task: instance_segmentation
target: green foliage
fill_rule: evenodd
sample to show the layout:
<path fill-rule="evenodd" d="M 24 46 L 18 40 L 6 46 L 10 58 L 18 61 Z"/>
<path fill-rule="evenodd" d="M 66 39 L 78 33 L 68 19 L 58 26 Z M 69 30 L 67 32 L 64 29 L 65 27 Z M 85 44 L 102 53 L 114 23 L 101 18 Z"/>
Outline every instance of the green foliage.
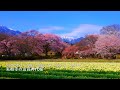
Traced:
<path fill-rule="evenodd" d="M 23 71 L 16 71 L 18 72 L 14 71 L 8 71 L 10 72 L 4 70 L 0 70 L 1 71 L 0 76 L 1 77 L 12 78 L 28 79 L 99 79 L 97 78 L 101 79 L 99 78 L 104 79 L 119 79 L 120 77 L 120 72 L 110 72 L 100 71 L 102 72 L 94 71 L 80 71 L 64 70 L 53 70 L 37 71 L 25 71 L 27 72 Z M 4 79 L 6 78 L 2 78 Z"/>

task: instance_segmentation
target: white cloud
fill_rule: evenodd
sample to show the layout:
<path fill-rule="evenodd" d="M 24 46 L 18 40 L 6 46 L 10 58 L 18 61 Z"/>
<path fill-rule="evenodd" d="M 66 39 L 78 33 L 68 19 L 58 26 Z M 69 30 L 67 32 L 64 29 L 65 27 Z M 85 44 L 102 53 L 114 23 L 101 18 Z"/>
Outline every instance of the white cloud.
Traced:
<path fill-rule="evenodd" d="M 42 33 L 51 33 L 55 31 L 62 30 L 64 29 L 64 27 L 56 26 L 47 26 L 49 27 L 44 27 L 38 30 L 39 31 Z"/>
<path fill-rule="evenodd" d="M 88 34 L 98 34 L 100 30 L 102 27 L 102 26 L 91 24 L 81 24 L 77 27 L 72 29 L 69 29 L 69 33 L 67 30 L 68 33 L 65 33 L 65 31 L 66 31 L 64 27 L 58 26 L 53 26 L 43 27 L 38 30 L 39 32 L 44 33 L 53 33 L 58 35 L 62 37 L 67 37 L 72 38 L 83 37 Z M 62 33 L 61 32 L 65 34 L 60 34 L 58 33 Z"/>
<path fill-rule="evenodd" d="M 102 26 L 90 24 L 80 24 L 80 26 L 78 26 L 78 27 L 73 29 L 72 32 L 64 34 L 60 34 L 60 36 L 61 36 L 64 37 L 62 36 L 71 37 L 75 37 L 73 38 L 78 37 L 83 37 L 88 34 L 98 34 L 100 30 L 102 27 Z"/>

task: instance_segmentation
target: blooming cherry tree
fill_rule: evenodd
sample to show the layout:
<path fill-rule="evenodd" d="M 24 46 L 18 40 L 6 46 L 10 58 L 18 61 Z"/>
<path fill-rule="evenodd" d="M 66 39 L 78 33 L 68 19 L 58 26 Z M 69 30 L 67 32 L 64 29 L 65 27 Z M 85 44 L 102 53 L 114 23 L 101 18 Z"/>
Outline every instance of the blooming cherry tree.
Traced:
<path fill-rule="evenodd" d="M 117 54 L 119 52 L 120 48 L 120 39 L 114 35 L 100 35 L 98 39 L 95 44 L 95 50 L 96 50 L 98 54 L 103 55 L 111 53 L 113 53 Z"/>

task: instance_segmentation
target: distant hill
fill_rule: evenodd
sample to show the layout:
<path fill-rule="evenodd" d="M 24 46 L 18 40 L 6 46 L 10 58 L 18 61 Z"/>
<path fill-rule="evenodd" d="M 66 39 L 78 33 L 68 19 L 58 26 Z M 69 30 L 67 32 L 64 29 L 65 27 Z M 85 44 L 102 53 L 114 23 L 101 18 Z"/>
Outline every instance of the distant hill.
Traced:
<path fill-rule="evenodd" d="M 12 35 L 17 35 L 21 33 L 20 31 L 16 31 L 5 26 L 0 26 L 0 33 L 2 33 Z"/>

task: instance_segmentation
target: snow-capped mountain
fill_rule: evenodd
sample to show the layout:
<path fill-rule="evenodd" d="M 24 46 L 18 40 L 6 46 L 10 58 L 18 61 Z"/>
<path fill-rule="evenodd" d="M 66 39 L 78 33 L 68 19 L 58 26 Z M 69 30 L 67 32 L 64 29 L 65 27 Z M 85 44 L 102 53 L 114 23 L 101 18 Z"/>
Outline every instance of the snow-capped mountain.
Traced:
<path fill-rule="evenodd" d="M 61 36 L 61 37 L 63 41 L 68 43 L 71 44 L 75 44 L 79 42 L 83 39 L 83 37 L 75 38 L 71 37 Z"/>
<path fill-rule="evenodd" d="M 17 35 L 21 33 L 20 31 L 16 31 L 12 29 L 5 26 L 0 25 L 0 33 L 2 33 L 12 35 Z"/>

